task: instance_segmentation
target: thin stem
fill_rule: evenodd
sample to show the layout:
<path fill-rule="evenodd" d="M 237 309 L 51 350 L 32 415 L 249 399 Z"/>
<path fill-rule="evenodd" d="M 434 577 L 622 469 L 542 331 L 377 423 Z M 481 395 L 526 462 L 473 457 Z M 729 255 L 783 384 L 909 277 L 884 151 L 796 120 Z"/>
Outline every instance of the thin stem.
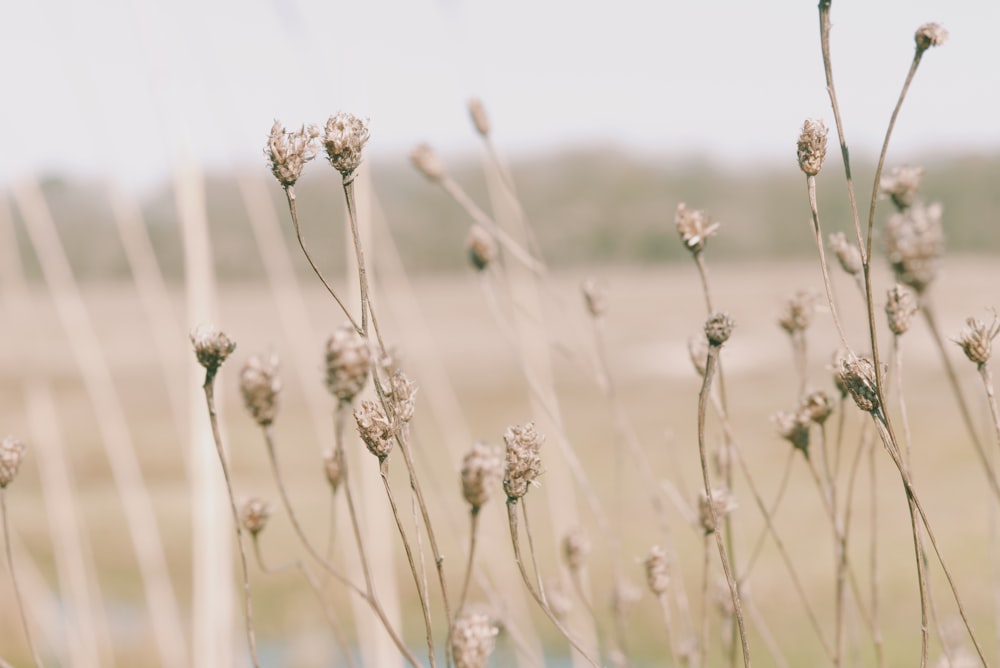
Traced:
<path fill-rule="evenodd" d="M 470 535 L 468 555 L 463 582 L 459 598 L 455 610 L 456 615 L 460 614 L 464 607 L 472 574 L 475 554 L 476 550 L 479 525 L 479 513 L 480 509 L 477 507 L 470 512 Z"/>
<path fill-rule="evenodd" d="M 537 554 L 534 547 L 533 534 L 530 527 L 526 504 L 526 500 L 522 500 L 521 508 L 525 526 L 525 531 L 528 541 L 528 547 L 529 555 L 535 575 L 537 589 L 543 601 L 548 607 L 548 600 L 546 594 L 537 560 Z"/>
<path fill-rule="evenodd" d="M 43 664 L 35 647 L 30 630 L 22 597 L 17 579 L 12 551 L 6 501 L 6 487 L 0 487 L 0 515 L 2 515 L 3 532 L 5 544 L 5 550 L 8 567 L 11 577 L 18 611 L 29 649 L 36 667 L 41 668 Z"/>
<path fill-rule="evenodd" d="M 885 667 L 885 658 L 880 621 L 880 586 L 878 552 L 879 521 L 878 504 L 878 479 L 877 474 L 876 447 L 873 442 L 869 450 L 870 519 L 870 547 L 869 558 L 871 578 L 871 602 L 874 637 L 874 646 L 877 665 L 881 668 Z"/>
<path fill-rule="evenodd" d="M 354 180 L 345 178 L 343 182 L 343 187 L 352 237 L 354 244 L 357 266 L 359 274 L 360 296 L 362 314 L 360 331 L 366 338 L 368 335 L 368 320 L 370 304 L 369 299 L 369 289 L 363 247 L 358 227 L 354 191 Z"/>
<path fill-rule="evenodd" d="M 789 448 L 781 480 L 770 508 L 762 505 L 762 512 L 773 519 L 782 500 L 790 478 L 791 469 L 795 454 L 795 449 Z M 740 585 L 748 579 L 761 553 L 765 541 L 770 531 L 765 525 L 759 536 L 738 580 Z"/>
<path fill-rule="evenodd" d="M 998 446 L 1000 446 L 1000 409 L 998 406 L 991 375 L 988 364 L 984 363 L 977 366 L 978 370 L 984 385 L 993 421 L 995 434 Z"/>
<path fill-rule="evenodd" d="M 244 591 L 246 633 L 248 639 L 252 662 L 255 668 L 259 668 L 255 635 L 253 625 L 253 610 L 246 556 L 242 538 L 242 526 L 233 491 L 230 474 L 223 447 L 216 410 L 214 396 L 214 381 L 216 374 L 216 369 L 208 368 L 203 386 L 211 427 L 214 442 L 224 477 L 233 520 L 243 579 Z"/>
<path fill-rule="evenodd" d="M 807 186 L 809 203 L 813 222 L 813 227 L 828 304 L 830 308 L 832 317 L 843 347 L 849 349 L 846 336 L 838 314 L 828 267 L 826 259 L 819 216 L 816 192 L 816 180 L 814 175 L 807 175 Z"/>
<path fill-rule="evenodd" d="M 702 543 L 703 549 L 701 594 L 701 617 L 698 654 L 700 660 L 698 665 L 707 666 L 707 659 L 709 632 L 709 575 L 711 551 L 709 534 L 704 534 Z"/>
<path fill-rule="evenodd" d="M 597 638 L 597 652 L 599 657 L 606 655 L 606 644 L 601 624 L 598 618 L 591 601 L 585 589 L 581 569 L 571 569 L 570 575 L 570 579 L 575 592 L 583 604 L 594 626 Z"/>

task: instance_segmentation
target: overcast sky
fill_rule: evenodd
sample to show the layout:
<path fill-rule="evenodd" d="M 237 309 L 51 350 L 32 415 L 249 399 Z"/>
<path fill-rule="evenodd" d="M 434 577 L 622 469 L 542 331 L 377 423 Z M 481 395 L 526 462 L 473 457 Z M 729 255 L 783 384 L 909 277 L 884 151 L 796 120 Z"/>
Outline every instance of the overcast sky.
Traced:
<path fill-rule="evenodd" d="M 115 177 L 146 184 L 166 175 L 179 156 L 191 156 L 213 168 L 262 163 L 261 148 L 274 117 L 289 126 L 324 120 L 339 109 L 370 118 L 372 160 L 404 155 L 413 144 L 425 140 L 447 152 L 476 151 L 476 142 L 466 117 L 465 100 L 475 94 L 487 103 L 500 147 L 513 155 L 587 143 L 611 144 L 666 157 L 700 155 L 724 162 L 793 159 L 796 131 L 805 117 L 831 118 L 822 80 L 816 0 L 672 0 L 208 0 L 11 0 L 0 7 L 0 125 L 5 136 L 0 151 L 0 180 L 49 169 Z M 1000 3 L 982 0 L 836 0 L 833 4 L 835 73 L 852 150 L 858 154 L 875 151 L 913 53 L 913 32 L 922 22 L 939 21 L 951 32 L 948 44 L 927 53 L 900 119 L 894 145 L 897 158 L 927 150 L 998 152 L 1000 143 L 1000 56 L 995 46 L 1000 17 Z"/>

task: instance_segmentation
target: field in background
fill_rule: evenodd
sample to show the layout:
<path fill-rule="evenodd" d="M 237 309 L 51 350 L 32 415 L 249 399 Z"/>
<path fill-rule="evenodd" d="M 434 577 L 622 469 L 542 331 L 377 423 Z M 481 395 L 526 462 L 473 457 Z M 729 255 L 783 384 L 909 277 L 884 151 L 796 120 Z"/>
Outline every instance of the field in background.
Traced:
<path fill-rule="evenodd" d="M 475 275 L 456 273 L 414 277 L 409 283 L 422 313 L 417 320 L 400 287 L 387 281 L 378 295 L 383 329 L 401 352 L 404 367 L 426 393 L 441 391 L 420 370 L 429 366 L 444 371 L 464 416 L 464 424 L 436 424 L 425 396 L 419 395 L 414 440 L 453 581 L 458 581 L 466 527 L 458 490 L 458 463 L 439 445 L 449 428 L 499 445 L 504 428 L 532 417 L 518 361 L 491 318 Z M 655 470 L 690 505 L 700 484 L 695 437 L 695 408 L 699 383 L 688 360 L 686 340 L 699 332 L 705 315 L 693 265 L 680 262 L 647 268 L 606 268 L 593 272 L 610 288 L 607 322 L 612 371 Z M 132 665 L 143 650 L 138 577 L 88 401 L 49 298 L 39 290 L 31 303 L 39 318 L 31 323 L 6 323 L 0 354 L 0 425 L 31 440 L 22 389 L 27 382 L 46 382 L 53 391 L 76 489 L 122 665 Z M 322 337 L 341 321 L 328 298 L 309 281 L 304 293 L 318 337 L 285 338 L 266 284 L 232 281 L 221 288 L 219 325 L 239 344 L 236 354 L 222 369 L 227 433 L 238 495 L 260 494 L 276 501 L 260 436 L 238 402 L 237 371 L 249 354 L 273 349 L 283 360 L 304 349 L 315 359 L 315 376 L 303 384 L 285 363 L 285 397 L 275 430 L 294 500 L 314 536 L 327 536 L 330 500 L 318 456 L 323 447 L 302 402 L 307 393 L 330 407 L 322 385 Z M 984 580 L 996 558 L 996 528 L 979 509 L 991 499 L 959 423 L 932 344 L 920 325 L 906 338 L 907 392 L 915 444 L 914 475 L 953 573 L 990 652 L 997 648 L 992 623 L 996 584 Z M 720 263 L 708 259 L 717 305 L 731 312 L 738 326 L 723 355 L 732 418 L 743 452 L 764 495 L 778 486 L 791 446 L 775 435 L 768 416 L 794 406 L 796 394 L 791 352 L 776 319 L 784 301 L 799 287 L 822 292 L 814 260 L 766 260 Z M 165 387 L 184 385 L 194 361 L 186 341 L 178 341 L 171 377 L 165 378 L 151 350 L 150 333 L 131 285 L 117 282 L 88 283 L 85 294 L 122 398 L 164 532 L 172 574 L 183 603 L 189 600 L 190 525 L 184 459 L 185 433 L 172 421 Z M 578 286 L 583 275 L 569 268 L 552 279 L 558 305 L 546 327 L 556 342 L 555 367 L 567 432 L 599 492 L 624 530 L 624 552 L 631 579 L 644 590 L 641 560 L 659 537 L 635 470 L 616 441 L 612 416 L 593 379 L 590 339 Z M 893 665 L 912 665 L 917 655 L 919 615 L 910 534 L 898 479 L 887 457 L 878 458 L 884 631 Z M 291 666 L 321 666 L 330 649 L 319 611 L 307 588 L 294 576 L 265 577 L 252 568 L 261 643 Z M 790 489 L 776 519 L 812 598 L 831 601 L 833 581 L 831 539 L 814 485 L 796 457 Z M 944 332 L 956 336 L 966 317 L 1000 305 L 1000 266 L 995 257 L 949 254 L 933 291 Z M 748 589 L 794 665 L 816 665 L 823 658 L 770 543 Z M 55 581 L 47 514 L 38 483 L 37 453 L 31 452 L 9 496 L 15 530 L 50 587 Z M 632 614 L 629 634 L 642 665 L 656 666 L 665 646 L 654 600 L 646 593 Z M 827 363 L 835 343 L 828 314 L 821 312 L 809 334 L 811 384 L 833 392 Z M 675 506 L 670 511 L 687 586 L 693 596 L 700 578 L 701 537 Z M 746 490 L 737 485 L 737 561 L 748 552 L 763 523 Z M 564 526 L 549 526 L 549 515 L 537 507 L 536 536 L 544 570 L 555 563 Z M 498 501 L 486 514 L 490 559 L 512 561 Z M 274 521 L 262 538 L 275 563 L 298 551 L 287 548 L 291 534 L 277 506 Z M 399 572 L 408 641 L 418 646 L 422 632 L 407 573 Z M 607 555 L 598 547 L 590 567 L 596 602 L 607 601 L 611 583 Z M 985 434 L 990 420 L 975 386 L 974 370 L 955 345 L 951 352 L 967 383 Z M 861 301 L 850 282 L 838 280 L 841 307 L 849 326 L 863 323 Z M 0 605 L 0 648 L 22 646 L 12 605 Z M 947 623 L 956 617 L 938 569 L 931 567 L 940 610 Z M 852 537 L 852 559 L 863 582 L 868 536 L 859 532 Z M 860 527 L 867 526 L 869 498 L 866 483 L 860 482 L 855 513 Z M 558 654 L 565 646 L 539 614 L 535 625 Z M 780 230 L 780 235 L 809 241 L 805 218 L 792 214 L 799 226 Z M 722 229 L 719 248 L 741 237 L 740 223 Z M 663 220 L 665 207 L 658 209 L 659 236 L 680 247 Z M 542 452 L 548 468 L 562 465 L 551 443 Z M 862 415 L 848 404 L 847 421 L 853 436 Z M 362 458 L 358 474 L 377 475 L 374 462 Z M 0 580 L 0 600 L 11 601 L 8 578 Z M 696 206 L 712 206 L 696 192 L 683 196 Z M 545 214 L 534 214 L 544 237 L 549 223 Z M 859 343 L 865 334 L 857 327 L 849 333 Z M 787 207 L 801 215 L 801 197 Z M 175 294 L 176 314 L 182 316 L 181 294 Z M 334 541 L 347 540 L 345 523 Z M 731 214 L 712 210 L 725 223 Z M 960 204 L 946 201 L 946 213 Z"/>

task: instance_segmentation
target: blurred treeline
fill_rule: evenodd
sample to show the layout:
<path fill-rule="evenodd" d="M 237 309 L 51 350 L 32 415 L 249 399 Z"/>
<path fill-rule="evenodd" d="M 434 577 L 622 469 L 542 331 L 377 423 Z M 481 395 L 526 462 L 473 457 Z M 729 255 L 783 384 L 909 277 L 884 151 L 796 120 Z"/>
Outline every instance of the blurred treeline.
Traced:
<path fill-rule="evenodd" d="M 511 166 L 518 192 L 552 267 L 661 263 L 684 255 L 672 223 L 678 201 L 706 211 L 725 228 L 711 245 L 714 258 L 765 259 L 814 253 L 804 178 L 791 155 L 787 165 L 721 166 L 702 161 L 641 158 L 610 149 L 592 149 L 516 161 Z M 415 272 L 447 272 L 465 266 L 464 241 L 470 218 L 439 189 L 429 183 L 403 159 L 390 160 L 374 157 L 367 162 L 379 209 L 383 212 L 408 270 Z M 1000 251 L 1000 156 L 950 157 L 909 161 L 925 166 L 924 198 L 943 202 L 947 250 L 986 253 Z M 128 277 L 129 269 L 114 225 L 107 187 L 100 182 L 49 176 L 40 180 L 78 278 L 109 279 Z M 218 275 L 225 280 L 250 280 L 263 275 L 240 190 L 233 174 L 213 173 L 206 177 L 206 200 Z M 318 159 L 295 188 L 304 234 L 317 261 L 329 273 L 344 269 L 344 211 L 339 175 Z M 173 280 L 183 274 L 181 239 L 173 192 L 168 183 L 137 196 L 163 272 Z M 850 230 L 850 217 L 840 156 L 831 154 L 817 184 L 824 231 Z M 478 158 L 449 159 L 449 172 L 489 211 L 487 182 Z M 290 247 L 296 244 L 283 195 L 262 162 L 257 182 L 269 192 Z M 854 165 L 862 221 L 867 216 L 873 163 Z M 25 267 L 31 277 L 40 274 L 16 208 L 12 207 Z M 295 265 L 305 276 L 310 270 L 297 252 Z M 879 205 L 879 220 L 888 215 L 889 205 Z"/>

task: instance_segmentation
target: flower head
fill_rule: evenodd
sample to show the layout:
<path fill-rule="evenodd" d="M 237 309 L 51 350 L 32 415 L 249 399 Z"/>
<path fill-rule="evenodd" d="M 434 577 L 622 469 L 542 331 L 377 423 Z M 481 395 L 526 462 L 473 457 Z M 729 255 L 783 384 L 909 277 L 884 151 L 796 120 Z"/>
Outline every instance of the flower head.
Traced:
<path fill-rule="evenodd" d="M 265 528 L 271 513 L 269 506 L 266 502 L 258 498 L 254 497 L 246 501 L 243 506 L 240 515 L 242 526 L 253 535 L 255 536 Z"/>
<path fill-rule="evenodd" d="M 779 325 L 790 335 L 795 335 L 806 330 L 811 324 L 815 310 L 816 298 L 814 294 L 808 291 L 800 290 L 793 295 L 787 302 L 778 320 Z"/>
<path fill-rule="evenodd" d="M 311 125 L 307 127 L 303 126 L 298 130 L 290 132 L 286 131 L 279 121 L 275 120 L 270 132 L 264 151 L 273 175 L 283 187 L 288 188 L 294 185 L 300 177 L 306 163 L 313 159 L 317 152 L 316 140 L 320 133 L 318 127 Z"/>
<path fill-rule="evenodd" d="M 880 178 L 879 191 L 883 196 L 891 198 L 898 211 L 903 211 L 911 206 L 916 200 L 919 187 L 924 171 L 924 167 L 903 165 L 895 167 Z"/>
<path fill-rule="evenodd" d="M 346 182 L 360 165 L 362 158 L 363 149 L 369 138 L 369 133 L 366 122 L 348 113 L 339 112 L 328 119 L 324 129 L 322 141 L 330 162 L 337 171 L 341 173 Z"/>
<path fill-rule="evenodd" d="M 195 327 L 189 335 L 198 361 L 207 371 L 214 373 L 235 349 L 237 345 L 223 333 L 210 324 L 202 324 Z"/>
<path fill-rule="evenodd" d="M 334 494 L 336 493 L 344 478 L 345 470 L 344 454 L 342 450 L 338 448 L 331 448 L 326 451 L 323 456 L 324 472 Z"/>
<path fill-rule="evenodd" d="M 470 116 L 477 131 L 483 138 L 488 137 L 490 130 L 490 124 L 487 112 L 481 100 L 474 97 L 468 100 L 468 108 Z"/>
<path fill-rule="evenodd" d="M 566 561 L 567 567 L 574 572 L 578 571 L 582 568 L 587 557 L 591 551 L 592 547 L 590 540 L 585 530 L 581 527 L 575 527 L 565 534 L 562 543 L 563 555 Z"/>
<path fill-rule="evenodd" d="M 916 47 L 918 51 L 923 51 L 933 46 L 939 46 L 944 44 L 948 38 L 948 34 L 947 30 L 937 23 L 932 22 L 921 25 L 916 31 L 914 36 Z"/>
<path fill-rule="evenodd" d="M 991 356 L 992 348 L 992 341 L 1000 332 L 1000 317 L 995 313 L 992 323 L 988 325 L 979 319 L 970 317 L 966 320 L 967 327 L 961 333 L 956 342 L 962 349 L 969 360 L 981 367 L 987 363 Z"/>
<path fill-rule="evenodd" d="M 592 317 L 597 318 L 601 317 L 607 309 L 608 293 L 606 286 L 597 279 L 593 277 L 588 277 L 582 284 L 581 289 L 584 297 L 584 301 L 588 311 Z"/>
<path fill-rule="evenodd" d="M 473 609 L 461 611 L 455 621 L 451 638 L 452 654 L 457 668 L 485 668 L 495 647 L 495 639 L 499 632 L 497 624 L 489 615 L 484 612 Z"/>
<path fill-rule="evenodd" d="M 497 245 L 493 237 L 485 228 L 478 224 L 474 224 L 470 229 L 466 239 L 466 250 L 470 262 L 477 271 L 484 271 L 497 256 Z"/>
<path fill-rule="evenodd" d="M 544 439 L 536 430 L 533 423 L 522 425 L 512 425 L 505 432 L 503 437 L 506 447 L 503 487 L 509 499 L 519 499 L 526 494 L 530 486 L 534 484 L 543 471 L 539 451 Z"/>
<path fill-rule="evenodd" d="M 26 447 L 22 441 L 10 436 L 8 436 L 0 440 L 0 489 L 7 487 L 16 477 L 20 466 L 23 460 Z"/>
<path fill-rule="evenodd" d="M 855 275 L 862 271 L 863 267 L 862 258 L 860 252 L 856 246 L 848 242 L 843 232 L 837 232 L 829 236 L 829 242 L 830 246 L 837 258 L 840 265 L 845 272 L 850 275 Z"/>
<path fill-rule="evenodd" d="M 848 356 L 840 360 L 840 377 L 842 382 L 859 408 L 866 412 L 872 412 L 879 408 L 880 403 L 878 393 L 875 367 L 871 360 L 865 357 Z"/>
<path fill-rule="evenodd" d="M 797 142 L 797 157 L 800 168 L 807 176 L 815 176 L 820 172 L 826 155 L 828 130 L 822 120 L 807 119 L 804 123 Z"/>
<path fill-rule="evenodd" d="M 888 290 L 885 311 L 887 316 L 889 329 L 897 336 L 901 335 L 908 330 L 913 316 L 918 309 L 917 304 L 912 292 L 907 288 L 897 283 L 894 287 Z"/>
<path fill-rule="evenodd" d="M 662 547 L 655 545 L 651 549 L 649 554 L 644 561 L 647 583 L 650 590 L 655 596 L 660 596 L 666 593 L 670 582 L 669 569 L 666 553 Z"/>
<path fill-rule="evenodd" d="M 463 497 L 475 514 L 487 502 L 504 472 L 504 463 L 498 449 L 482 442 L 476 442 L 464 457 L 461 470 L 461 480 Z"/>
<path fill-rule="evenodd" d="M 704 211 L 690 209 L 682 202 L 677 205 L 675 216 L 675 224 L 682 241 L 692 254 L 697 255 L 703 250 L 708 237 L 713 236 L 721 225 L 717 222 L 712 222 Z"/>
<path fill-rule="evenodd" d="M 272 354 L 268 356 L 253 356 L 246 363 L 240 373 L 240 389 L 245 405 L 253 418 L 260 426 L 266 426 L 271 424 L 276 416 L 279 404 L 278 396 L 282 386 L 278 373 L 278 360 L 276 355 Z"/>
<path fill-rule="evenodd" d="M 703 489 L 699 494 L 698 504 L 699 510 L 699 521 L 706 534 L 712 534 L 716 529 L 717 523 L 738 507 L 732 494 L 726 488 L 712 488 L 710 497 Z"/>
<path fill-rule="evenodd" d="M 729 338 L 735 325 L 734 321 L 727 313 L 721 312 L 717 312 L 710 315 L 705 324 L 704 332 L 710 346 L 719 347 L 723 345 Z"/>
<path fill-rule="evenodd" d="M 433 183 L 437 183 L 443 180 L 447 172 L 443 161 L 434 149 L 425 142 L 416 146 L 410 153 L 410 159 L 413 164 L 427 179 Z"/>
<path fill-rule="evenodd" d="M 364 386 L 369 375 L 372 354 L 367 340 L 349 324 L 345 324 L 335 330 L 327 340 L 325 356 L 326 384 L 329 391 L 343 403 L 349 403 Z"/>
<path fill-rule="evenodd" d="M 942 206 L 938 203 L 927 205 L 917 202 L 904 211 L 891 215 L 887 224 L 887 255 L 898 282 L 913 288 L 919 296 L 937 276 L 938 263 L 943 251 Z"/>
<path fill-rule="evenodd" d="M 381 405 L 374 401 L 364 400 L 359 408 L 355 409 L 354 414 L 359 434 L 370 452 L 381 460 L 387 458 L 393 446 L 395 438 L 395 430 L 393 424 L 386 415 Z"/>

